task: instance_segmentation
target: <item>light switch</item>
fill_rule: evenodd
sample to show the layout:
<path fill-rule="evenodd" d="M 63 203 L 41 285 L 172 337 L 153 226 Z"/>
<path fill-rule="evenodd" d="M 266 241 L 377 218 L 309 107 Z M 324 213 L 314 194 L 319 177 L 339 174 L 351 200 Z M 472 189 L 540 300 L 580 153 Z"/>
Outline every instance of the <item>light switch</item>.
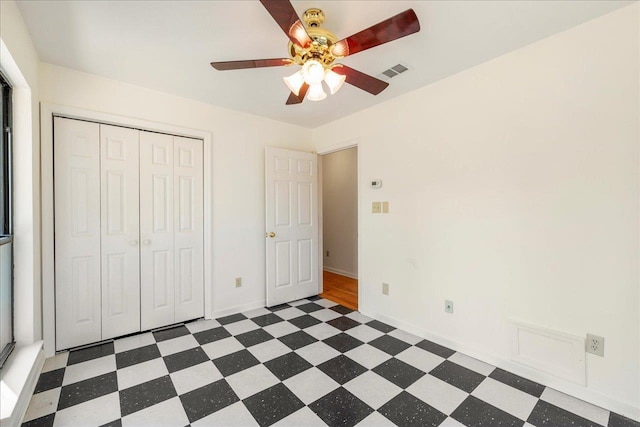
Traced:
<path fill-rule="evenodd" d="M 381 202 L 372 202 L 372 213 L 381 213 Z"/>
<path fill-rule="evenodd" d="M 387 201 L 381 202 L 382 204 L 382 213 L 389 213 L 389 202 Z"/>

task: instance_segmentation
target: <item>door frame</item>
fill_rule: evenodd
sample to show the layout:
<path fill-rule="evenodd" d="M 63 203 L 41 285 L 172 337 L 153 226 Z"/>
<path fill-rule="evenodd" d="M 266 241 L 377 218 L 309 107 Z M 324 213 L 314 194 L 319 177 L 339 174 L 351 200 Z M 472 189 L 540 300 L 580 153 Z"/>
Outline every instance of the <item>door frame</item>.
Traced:
<path fill-rule="evenodd" d="M 40 103 L 41 166 L 41 212 L 42 302 L 42 313 L 44 348 L 45 358 L 55 355 L 55 276 L 54 239 L 53 130 L 53 117 L 58 116 L 72 119 L 92 121 L 100 123 L 199 139 L 203 140 L 203 182 L 204 246 L 204 260 L 212 260 L 212 194 L 213 138 L 211 132 L 134 118 L 48 103 Z M 204 317 L 211 320 L 213 307 L 212 294 L 212 263 L 204 261 Z"/>
<path fill-rule="evenodd" d="M 358 311 L 363 312 L 362 301 L 362 284 L 363 280 L 362 259 L 362 252 L 363 246 L 361 237 L 362 235 L 362 216 L 364 211 L 362 205 L 362 190 L 363 184 L 361 172 L 361 161 L 362 157 L 361 152 L 361 138 L 355 138 L 315 150 L 319 157 L 318 165 L 319 175 L 319 192 L 318 196 L 319 202 L 319 248 L 318 255 L 320 294 L 324 291 L 323 275 L 324 267 L 324 242 L 323 238 L 324 220 L 322 213 L 323 206 L 322 165 L 322 156 L 347 149 L 357 147 L 357 215 L 358 229 L 357 233 L 358 267 Z"/>

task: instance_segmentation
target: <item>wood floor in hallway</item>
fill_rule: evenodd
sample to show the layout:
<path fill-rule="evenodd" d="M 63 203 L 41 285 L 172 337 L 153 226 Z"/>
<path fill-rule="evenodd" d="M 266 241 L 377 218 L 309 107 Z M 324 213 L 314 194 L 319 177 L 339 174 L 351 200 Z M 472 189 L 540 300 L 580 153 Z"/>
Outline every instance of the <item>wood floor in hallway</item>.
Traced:
<path fill-rule="evenodd" d="M 354 310 L 358 310 L 358 280 L 348 277 L 329 272 L 325 270 L 323 273 L 323 290 L 322 297 L 340 304 Z"/>

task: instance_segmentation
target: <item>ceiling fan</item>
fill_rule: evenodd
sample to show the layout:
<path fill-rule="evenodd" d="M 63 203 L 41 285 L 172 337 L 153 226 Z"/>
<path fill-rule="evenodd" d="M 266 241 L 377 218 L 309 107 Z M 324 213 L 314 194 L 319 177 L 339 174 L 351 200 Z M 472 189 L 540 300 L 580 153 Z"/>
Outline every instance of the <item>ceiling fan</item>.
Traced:
<path fill-rule="evenodd" d="M 289 0 L 259 0 L 290 39 L 289 48 L 290 58 L 283 58 L 214 62 L 210 64 L 217 70 L 228 70 L 295 65 L 303 66 L 298 72 L 284 79 L 291 92 L 286 104 L 299 104 L 306 98 L 312 101 L 319 101 L 327 97 L 322 84 L 323 80 L 332 94 L 336 93 L 345 81 L 350 84 L 370 93 L 376 95 L 387 87 L 388 83 L 342 64 L 333 63 L 337 60 L 420 31 L 419 20 L 412 8 L 339 41 L 334 34 L 320 27 L 324 20 L 324 14 L 321 9 L 314 8 L 306 10 L 303 16 L 305 24 L 302 23 Z"/>

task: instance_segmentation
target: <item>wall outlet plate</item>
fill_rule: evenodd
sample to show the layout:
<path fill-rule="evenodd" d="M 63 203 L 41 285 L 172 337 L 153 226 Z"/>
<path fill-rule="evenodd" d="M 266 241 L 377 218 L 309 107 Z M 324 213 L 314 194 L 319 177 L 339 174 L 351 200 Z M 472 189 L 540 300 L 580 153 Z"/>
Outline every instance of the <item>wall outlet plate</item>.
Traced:
<path fill-rule="evenodd" d="M 586 347 L 586 352 L 599 356 L 604 357 L 604 350 L 605 338 L 603 337 L 591 334 L 587 334 Z"/>
<path fill-rule="evenodd" d="M 242 279 L 241 277 L 237 277 L 236 279 L 235 277 L 235 287 L 238 288 L 242 286 Z"/>
<path fill-rule="evenodd" d="M 449 300 L 445 300 L 445 311 L 446 313 L 450 313 L 452 314 L 454 309 L 453 306 L 453 301 Z"/>
<path fill-rule="evenodd" d="M 382 283 L 382 293 L 385 295 L 389 295 L 389 284 L 385 283 Z"/>
<path fill-rule="evenodd" d="M 382 213 L 389 213 L 389 203 L 388 201 L 384 201 L 383 203 L 382 201 Z"/>
<path fill-rule="evenodd" d="M 372 202 L 372 213 L 381 213 L 381 202 Z"/>

